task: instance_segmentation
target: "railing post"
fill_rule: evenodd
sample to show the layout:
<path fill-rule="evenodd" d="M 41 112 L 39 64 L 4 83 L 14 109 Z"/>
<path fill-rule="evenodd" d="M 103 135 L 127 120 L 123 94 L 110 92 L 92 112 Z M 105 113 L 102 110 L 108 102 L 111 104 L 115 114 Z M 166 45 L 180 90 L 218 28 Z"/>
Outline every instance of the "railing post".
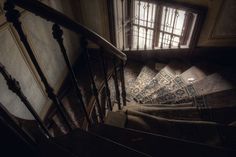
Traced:
<path fill-rule="evenodd" d="M 112 108 L 110 95 L 110 91 L 108 83 L 107 72 L 107 65 L 104 58 L 104 52 L 102 51 L 104 51 L 101 47 L 100 49 L 100 53 L 102 64 L 102 68 L 104 77 L 105 85 L 106 95 L 108 99 L 108 107 L 111 112 L 112 110 Z"/>
<path fill-rule="evenodd" d="M 71 79 L 72 81 L 75 86 L 76 94 L 79 99 L 79 101 L 82 106 L 82 108 L 85 114 L 86 119 L 89 125 L 91 124 L 89 116 L 87 112 L 86 107 L 83 100 L 81 92 L 79 86 L 78 81 L 75 74 L 69 59 L 67 54 L 66 51 L 66 50 L 63 43 L 63 32 L 59 25 L 55 24 L 54 24 L 52 28 L 53 32 L 52 33 L 54 38 L 58 43 L 60 47 L 61 51 L 62 54 L 67 66 L 69 70 L 69 75 L 70 73 Z"/>
<path fill-rule="evenodd" d="M 113 76 L 115 88 L 116 94 L 116 98 L 118 105 L 119 110 L 121 110 L 121 106 L 120 95 L 119 84 L 118 80 L 117 67 L 118 69 L 117 65 L 116 60 L 117 59 L 113 58 L 114 73 L 114 75 Z"/>
<path fill-rule="evenodd" d="M 122 94 L 123 106 L 126 106 L 126 90 L 125 83 L 124 68 L 124 63 L 121 59 L 120 71 L 120 75 L 121 79 L 120 77 L 121 82 Z"/>
<path fill-rule="evenodd" d="M 21 23 L 19 20 L 20 14 L 18 10 L 14 9 L 15 7 L 11 0 L 9 0 L 5 2 L 4 6 L 4 10 L 6 10 L 6 17 L 8 22 L 12 23 L 16 30 L 25 48 L 26 49 L 31 60 L 40 77 L 40 78 L 44 85 L 49 98 L 51 99 L 56 106 L 58 110 L 66 124 L 69 130 L 73 130 L 72 129 L 68 121 L 67 120 L 66 114 L 64 111 L 64 110 L 63 106 L 61 102 L 55 94 L 52 87 L 49 84 L 36 59 L 33 52 L 25 35 L 22 28 Z"/>
<path fill-rule="evenodd" d="M 0 63 L 0 72 L 3 76 L 7 83 L 8 87 L 12 92 L 16 94 L 25 105 L 30 112 L 33 116 L 41 129 L 43 130 L 43 134 L 48 138 L 51 138 L 51 136 L 48 130 L 37 113 L 32 106 L 25 95 L 23 93 L 20 86 L 19 82 L 12 77 L 6 70 L 4 66 Z"/>
<path fill-rule="evenodd" d="M 96 104 L 98 111 L 101 122 L 103 123 L 103 116 L 101 107 L 100 102 L 98 97 L 98 93 L 94 78 L 93 79 L 93 74 L 91 66 L 88 52 L 87 45 L 88 44 L 85 38 L 82 37 L 81 40 L 81 46 L 82 52 L 84 55 L 87 66 L 89 76 L 91 84 L 91 89 L 93 94 L 95 98 Z"/>

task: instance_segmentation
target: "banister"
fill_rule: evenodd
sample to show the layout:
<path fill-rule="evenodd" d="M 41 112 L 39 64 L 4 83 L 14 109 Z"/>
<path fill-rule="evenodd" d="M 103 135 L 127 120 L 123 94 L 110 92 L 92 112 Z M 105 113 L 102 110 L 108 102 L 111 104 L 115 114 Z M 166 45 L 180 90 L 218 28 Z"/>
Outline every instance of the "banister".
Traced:
<path fill-rule="evenodd" d="M 10 0 L 15 4 L 20 7 L 33 13 L 36 15 L 41 17 L 47 20 L 62 26 L 72 31 L 77 33 L 90 40 L 97 44 L 108 52 L 122 60 L 125 61 L 127 60 L 127 56 L 113 45 L 95 32 L 86 27 L 81 24 L 74 21 L 65 15 L 54 9 L 49 7 L 46 5 L 38 1 L 33 0 Z"/>

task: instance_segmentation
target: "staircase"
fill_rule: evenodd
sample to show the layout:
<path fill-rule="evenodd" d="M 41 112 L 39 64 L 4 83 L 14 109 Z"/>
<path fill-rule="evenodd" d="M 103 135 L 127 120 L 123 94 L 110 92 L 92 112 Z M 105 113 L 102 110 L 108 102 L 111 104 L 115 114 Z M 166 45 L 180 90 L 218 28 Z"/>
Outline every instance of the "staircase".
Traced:
<path fill-rule="evenodd" d="M 142 67 L 136 78 L 127 88 L 127 95 L 129 95 L 129 102 L 121 110 L 110 112 L 106 118 L 105 124 L 112 125 L 118 127 L 139 130 L 156 134 L 159 134 L 170 137 L 208 144 L 214 146 L 219 146 L 234 147 L 234 145 L 229 146 L 231 140 L 235 139 L 234 135 L 230 134 L 235 128 L 231 126 L 234 124 L 236 112 L 235 99 L 235 89 L 233 83 L 227 80 L 221 75 L 218 73 L 211 73 L 195 66 L 188 66 L 175 63 L 169 63 L 158 71 L 149 67 L 146 65 Z M 130 74 L 130 69 L 125 71 Z M 111 119 L 120 119 L 115 121 Z M 160 64 L 158 63 L 156 67 Z"/>
<path fill-rule="evenodd" d="M 79 157 L 112 156 L 116 157 L 125 156 L 139 157 L 154 156 L 192 156 L 196 157 L 205 156 L 235 156 L 236 142 L 236 105 L 234 82 L 217 71 L 201 66 L 173 61 L 169 63 L 155 63 L 143 64 L 134 61 L 128 60 L 126 55 L 97 34 L 38 1 L 24 0 L 9 0 L 5 3 L 6 19 L 13 24 L 45 88 L 46 93 L 53 103 L 55 109 L 50 112 L 51 117 L 46 120 L 42 120 L 20 88 L 20 84 L 8 72 L 4 65 L 0 64 L 0 71 L 7 83 L 10 90 L 17 95 L 34 117 L 35 128 L 24 129 L 20 124 L 20 120 L 12 115 L 0 103 L 0 124 L 8 131 L 18 136 L 13 138 L 13 144 L 16 137 L 25 148 L 30 148 L 29 154 L 20 153 L 25 156 L 40 156 Z M 57 42 L 69 71 L 68 77 L 65 81 L 66 90 L 75 95 L 79 111 L 62 102 L 62 94 L 55 94 L 50 86 L 35 57 L 21 26 L 20 19 L 20 14 L 15 5 L 31 12 L 54 23 L 52 29 L 54 38 Z M 82 36 L 80 45 L 82 54 L 80 58 L 82 71 L 77 70 L 75 65 L 71 64 L 63 44 L 62 31 L 60 27 L 64 27 Z M 96 44 L 99 48 L 97 54 L 91 55 L 91 50 L 88 46 L 88 41 Z M 101 88 L 105 89 L 105 101 L 100 100 L 102 93 L 97 84 L 102 84 Z M 102 73 L 97 73 L 97 57 L 102 65 Z M 38 129 L 36 135 L 29 134 L 32 129 Z M 47 121 L 53 121 L 57 126 L 53 127 Z M 77 113 L 81 114 L 80 118 L 76 117 Z M 81 92 L 81 88 L 85 88 L 85 92 Z M 113 84 L 110 83 L 113 76 Z M 98 78 L 95 80 L 95 73 Z"/>

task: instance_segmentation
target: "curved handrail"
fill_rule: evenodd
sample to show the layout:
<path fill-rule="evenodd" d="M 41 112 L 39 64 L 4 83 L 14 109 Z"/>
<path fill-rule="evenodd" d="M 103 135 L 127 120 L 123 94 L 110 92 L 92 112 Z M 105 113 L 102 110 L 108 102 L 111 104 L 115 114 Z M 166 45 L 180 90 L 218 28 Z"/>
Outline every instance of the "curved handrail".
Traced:
<path fill-rule="evenodd" d="M 36 15 L 41 17 L 47 20 L 62 26 L 72 31 L 82 35 L 83 37 L 87 38 L 102 47 L 108 52 L 122 60 L 125 61 L 127 60 L 127 56 L 123 52 L 118 49 L 105 39 L 99 35 L 95 32 L 86 27 L 81 24 L 74 21 L 65 15 L 54 9 L 49 7 L 46 5 L 38 1 L 33 0 L 10 0 L 15 4 L 20 7 L 33 13 Z"/>

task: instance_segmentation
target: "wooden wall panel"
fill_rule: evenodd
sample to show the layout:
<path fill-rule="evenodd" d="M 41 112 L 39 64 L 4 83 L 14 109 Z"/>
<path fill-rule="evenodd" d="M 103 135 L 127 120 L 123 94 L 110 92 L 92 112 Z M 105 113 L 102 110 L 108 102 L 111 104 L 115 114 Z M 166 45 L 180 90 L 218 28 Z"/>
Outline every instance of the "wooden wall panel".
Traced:
<path fill-rule="evenodd" d="M 4 65 L 7 63 L 8 67 L 14 67 L 16 62 L 18 64 L 13 71 L 13 77 L 15 73 L 19 68 L 16 79 L 20 78 L 20 82 L 23 82 L 22 90 L 26 92 L 27 97 L 31 99 L 34 97 L 33 101 L 38 112 L 43 119 L 47 111 L 51 104 L 51 102 L 47 97 L 44 88 L 36 71 L 30 59 L 21 42 L 18 37 L 17 33 L 13 27 L 10 33 L 12 38 L 9 37 L 5 30 L 11 30 L 2 25 L 8 25 L 5 18 L 4 14 L 1 14 L 2 9 L 0 9 L 0 26 L 2 26 L 4 31 L 1 33 L 0 54 L 1 58 L 0 61 L 2 61 Z M 23 28 L 25 32 L 36 57 L 51 86 L 55 89 L 55 92 L 57 92 L 65 77 L 67 73 L 67 69 L 65 65 L 64 60 L 62 56 L 59 48 L 56 42 L 53 38 L 51 33 L 52 33 L 51 26 L 52 28 L 52 23 L 48 22 L 43 19 L 28 12 L 24 11 L 21 8 L 22 15 L 20 19 L 22 23 Z M 5 104 L 6 102 L 6 106 L 12 114 L 21 118 L 28 119 L 33 119 L 27 111 L 26 111 L 24 106 L 17 100 L 16 97 L 9 92 L 2 94 L 0 101 Z M 66 49 L 67 49 L 68 55 L 73 63 L 79 54 L 79 36 L 76 34 L 65 29 L 64 30 L 64 41 Z M 72 7 L 71 3 L 67 5 L 63 4 L 67 2 L 61 0 L 59 1 L 47 0 L 43 0 L 43 2 L 56 9 L 67 14 L 67 15 L 73 19 L 76 19 L 72 13 Z M 9 47 L 9 46 L 14 47 L 14 53 L 3 53 L 5 49 Z M 2 93 L 6 88 L 5 82 L 1 80 L 0 88 L 2 88 Z M 17 49 L 13 46 L 12 39 L 14 39 L 15 45 L 22 49 L 21 53 Z M 3 0 L 0 0 L 0 8 L 2 8 Z M 9 58 L 15 59 L 14 62 L 9 62 Z M 25 84 L 27 81 L 30 88 L 28 88 Z M 24 69 L 26 69 L 24 73 L 20 74 Z M 20 104 L 22 105 L 17 107 L 15 104 Z M 33 81 L 30 77 L 34 78 Z M 13 105 L 9 105 L 13 103 L 14 101 Z M 40 95 L 39 90 L 41 93 Z M 20 56 L 18 54 L 22 55 Z"/>
<path fill-rule="evenodd" d="M 59 48 L 51 33 L 52 32 L 51 28 L 53 24 L 49 22 L 48 22 L 41 18 L 28 13 L 28 14 L 24 16 L 21 20 L 26 34 L 29 40 L 34 51 L 34 53 L 50 85 L 54 87 L 56 86 L 62 76 L 62 71 L 65 72 L 66 67 L 62 56 Z"/>
<path fill-rule="evenodd" d="M 203 47 L 225 47 L 229 46 L 230 47 L 235 46 L 236 38 L 236 11 L 235 13 L 236 5 L 236 1 L 234 0 L 197 0 L 199 1 L 191 0 L 175 0 L 177 1 L 204 6 L 208 8 L 208 10 L 204 24 L 202 28 L 202 29 L 198 43 L 198 46 Z"/>
<path fill-rule="evenodd" d="M 105 0 L 80 0 L 80 6 L 83 20 L 82 21 L 83 24 L 97 33 L 106 39 L 109 40 L 109 26 L 107 5 L 107 1 Z"/>
<path fill-rule="evenodd" d="M 11 75 L 19 81 L 23 91 L 37 112 L 40 113 L 47 101 L 47 98 L 42 91 L 41 87 L 38 83 L 36 78 L 25 58 L 22 50 L 18 44 L 16 39 L 13 34 L 10 27 L 6 24 L 1 28 L 0 35 L 0 62 L 4 65 Z M 23 105 L 15 94 L 8 90 L 6 83 L 2 76 L 0 76 L 0 100 L 11 113 L 21 118 L 28 119 L 32 119 L 31 115 L 24 105 Z"/>

